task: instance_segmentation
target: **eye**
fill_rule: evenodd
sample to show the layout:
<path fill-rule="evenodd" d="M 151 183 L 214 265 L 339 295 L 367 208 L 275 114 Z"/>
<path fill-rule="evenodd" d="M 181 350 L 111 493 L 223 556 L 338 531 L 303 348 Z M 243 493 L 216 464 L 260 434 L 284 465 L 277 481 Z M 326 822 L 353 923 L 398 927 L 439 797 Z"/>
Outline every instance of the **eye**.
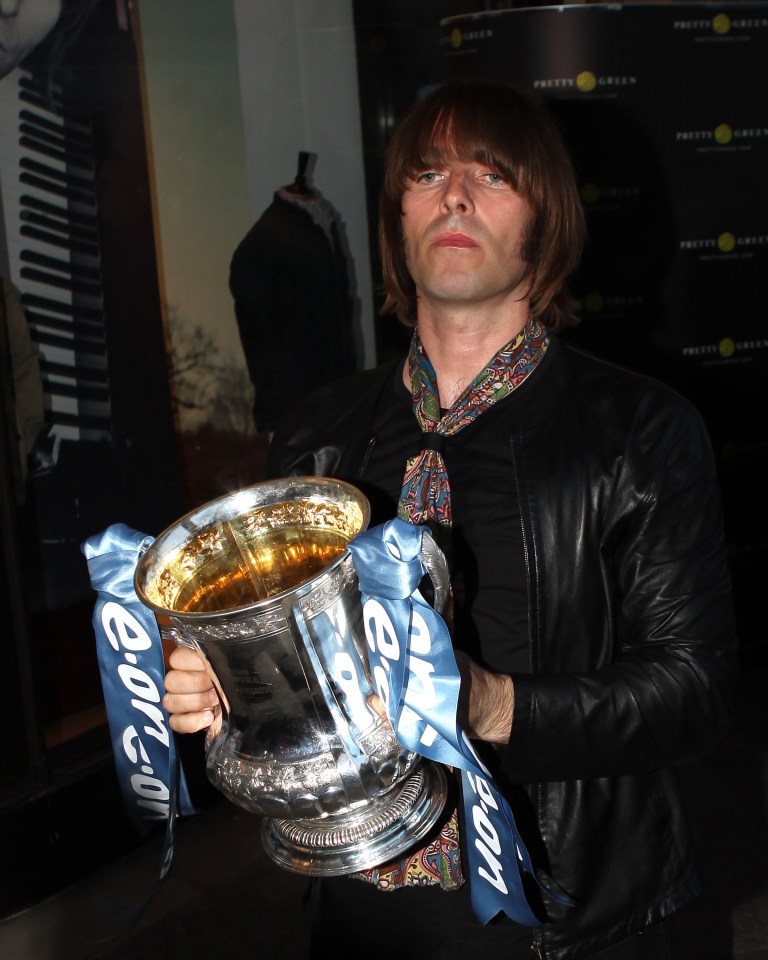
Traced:
<path fill-rule="evenodd" d="M 506 182 L 504 176 L 494 171 L 489 171 L 483 175 L 484 177 L 490 184 L 495 185 L 503 184 Z"/>
<path fill-rule="evenodd" d="M 425 171 L 414 175 L 412 179 L 416 183 L 428 184 L 433 184 L 437 182 L 440 176 L 438 172 L 434 171 Z"/>

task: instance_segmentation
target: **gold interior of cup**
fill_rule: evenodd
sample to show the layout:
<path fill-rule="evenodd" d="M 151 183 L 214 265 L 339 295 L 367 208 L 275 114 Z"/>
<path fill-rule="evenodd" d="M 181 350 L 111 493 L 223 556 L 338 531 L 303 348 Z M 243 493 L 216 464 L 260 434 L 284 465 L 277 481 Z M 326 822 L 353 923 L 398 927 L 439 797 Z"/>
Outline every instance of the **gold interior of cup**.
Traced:
<path fill-rule="evenodd" d="M 230 610 L 250 605 L 292 589 L 309 580 L 343 554 L 347 545 L 361 530 L 365 518 L 360 505 L 354 501 L 334 502 L 307 498 L 269 504 L 245 512 L 240 516 L 216 522 L 194 535 L 164 562 L 146 584 L 145 593 L 151 603 L 171 612 L 205 612 Z"/>

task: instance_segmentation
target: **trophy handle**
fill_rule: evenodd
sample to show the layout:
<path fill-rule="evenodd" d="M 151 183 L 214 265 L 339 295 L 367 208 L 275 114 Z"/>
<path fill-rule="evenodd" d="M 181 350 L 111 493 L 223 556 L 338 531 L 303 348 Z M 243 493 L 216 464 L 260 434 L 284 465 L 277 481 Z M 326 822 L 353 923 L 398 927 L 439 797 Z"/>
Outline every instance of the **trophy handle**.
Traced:
<path fill-rule="evenodd" d="M 450 591 L 450 576 L 447 561 L 443 552 L 429 530 L 425 528 L 422 535 L 420 555 L 432 582 L 434 590 L 434 608 L 438 614 L 442 614 Z"/>
<path fill-rule="evenodd" d="M 209 661 L 202 648 L 195 642 L 187 638 L 176 628 L 167 626 L 160 626 L 161 640 L 167 641 L 171 641 L 177 646 L 183 646 L 193 650 L 201 657 L 219 698 L 225 718 L 228 717 L 230 710 L 229 704 L 219 681 Z"/>

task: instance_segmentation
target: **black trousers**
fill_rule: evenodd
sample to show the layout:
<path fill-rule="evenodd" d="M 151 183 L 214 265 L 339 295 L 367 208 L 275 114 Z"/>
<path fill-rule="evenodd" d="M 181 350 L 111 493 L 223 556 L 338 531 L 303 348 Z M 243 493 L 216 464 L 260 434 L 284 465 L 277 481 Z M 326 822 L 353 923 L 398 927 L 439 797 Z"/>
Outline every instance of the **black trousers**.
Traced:
<path fill-rule="evenodd" d="M 368 960 L 390 960 L 393 956 L 401 960 L 534 960 L 533 937 L 529 929 L 504 918 L 484 926 L 479 924 L 472 911 L 468 885 L 455 892 L 443 892 L 436 888 L 422 889 L 411 888 L 389 893 L 380 892 L 360 881 L 347 878 L 326 878 L 316 883 L 313 897 L 315 912 L 309 956 L 313 960 L 330 956 L 339 959 L 364 957 Z M 595 960 L 671 960 L 665 928 L 661 923 L 591 956 Z"/>

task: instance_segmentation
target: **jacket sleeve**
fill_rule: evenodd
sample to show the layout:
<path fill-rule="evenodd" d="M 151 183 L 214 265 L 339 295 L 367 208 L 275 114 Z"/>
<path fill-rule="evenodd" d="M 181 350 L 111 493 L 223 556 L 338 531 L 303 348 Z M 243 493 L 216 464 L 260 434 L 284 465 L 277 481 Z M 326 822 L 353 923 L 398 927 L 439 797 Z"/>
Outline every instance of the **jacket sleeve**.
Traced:
<path fill-rule="evenodd" d="M 591 537 L 600 547 L 583 558 L 584 543 L 565 549 L 556 562 L 594 568 L 569 582 L 574 589 L 553 601 L 563 608 L 562 614 L 543 618 L 539 665 L 532 673 L 514 676 L 516 699 L 512 735 L 503 755 L 504 773 L 517 782 L 555 781 L 642 773 L 697 757 L 716 743 L 730 720 L 735 658 L 735 628 L 716 469 L 707 432 L 697 412 L 686 401 L 660 403 L 652 398 L 640 403 L 615 468 L 601 483 L 592 481 L 582 529 L 577 518 L 563 516 L 563 523 L 577 524 L 577 540 Z M 545 545 L 540 563 L 553 562 Z M 579 590 L 578 583 L 590 583 L 589 589 Z M 568 655 L 566 649 L 589 652 Z M 547 651 L 559 650 L 559 660 Z"/>
<path fill-rule="evenodd" d="M 268 478 L 288 476 L 330 476 L 353 483 L 357 480 L 365 464 L 367 454 L 375 442 L 374 413 L 381 393 L 395 372 L 402 366 L 403 358 L 395 358 L 371 370 L 363 370 L 318 387 L 286 411 L 271 441 L 266 468 Z"/>

